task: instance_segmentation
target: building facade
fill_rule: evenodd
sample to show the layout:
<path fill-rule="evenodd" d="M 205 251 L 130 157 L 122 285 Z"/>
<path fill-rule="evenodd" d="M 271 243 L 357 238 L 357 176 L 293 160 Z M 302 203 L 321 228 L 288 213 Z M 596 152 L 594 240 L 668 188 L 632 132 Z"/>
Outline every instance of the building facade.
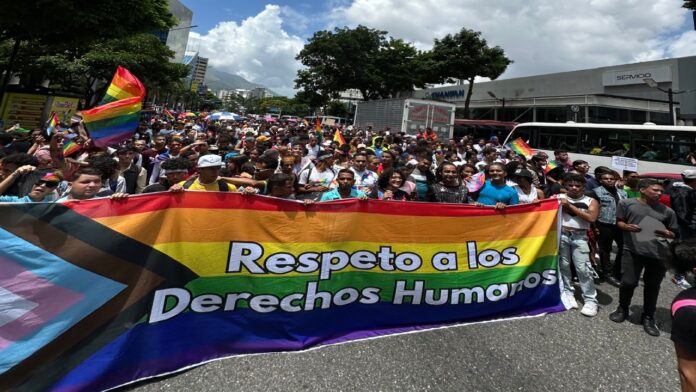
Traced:
<path fill-rule="evenodd" d="M 250 91 L 249 96 L 252 98 L 256 99 L 260 99 L 267 98 L 275 96 L 275 94 L 271 91 L 264 87 L 259 87 L 251 90 Z"/>
<path fill-rule="evenodd" d="M 693 125 L 696 121 L 696 56 L 685 57 L 567 72 L 474 83 L 470 106 L 470 119 L 494 119 L 502 121 L 531 122 L 561 122 L 572 121 L 579 122 L 640 124 L 644 123 Z M 413 93 L 413 97 L 449 101 L 463 108 L 469 85 L 466 84 L 418 90 Z"/>
<path fill-rule="evenodd" d="M 208 58 L 201 57 L 198 52 L 185 52 L 182 63 L 188 66 L 190 71 L 187 80 L 189 82 L 191 91 L 198 91 L 199 88 L 204 82 L 208 64 Z"/>
<path fill-rule="evenodd" d="M 187 48 L 189 34 L 192 22 L 192 11 L 181 3 L 179 0 L 169 0 L 169 8 L 170 14 L 177 18 L 179 24 L 166 31 L 159 31 L 154 34 L 174 52 L 174 56 L 172 62 L 178 63 L 182 62 Z"/>

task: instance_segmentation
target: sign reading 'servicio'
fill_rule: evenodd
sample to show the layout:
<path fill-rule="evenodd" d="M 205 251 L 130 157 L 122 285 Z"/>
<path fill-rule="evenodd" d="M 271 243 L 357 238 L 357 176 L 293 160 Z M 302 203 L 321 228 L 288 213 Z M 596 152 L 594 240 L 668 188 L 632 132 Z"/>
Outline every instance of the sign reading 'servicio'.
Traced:
<path fill-rule="evenodd" d="M 652 79 L 658 82 L 668 82 L 672 81 L 672 72 L 670 66 L 663 66 L 659 67 L 652 67 L 618 70 L 613 70 L 605 71 L 602 76 L 603 80 L 603 86 L 613 86 L 639 84 L 645 84 L 644 79 Z"/>

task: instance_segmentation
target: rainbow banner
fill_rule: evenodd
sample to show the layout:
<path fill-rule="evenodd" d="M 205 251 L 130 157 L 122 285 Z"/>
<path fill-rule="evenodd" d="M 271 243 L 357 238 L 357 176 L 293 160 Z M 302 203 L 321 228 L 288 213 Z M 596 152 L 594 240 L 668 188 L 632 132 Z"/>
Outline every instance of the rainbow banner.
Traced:
<path fill-rule="evenodd" d="M 145 88 L 139 80 L 124 68 L 119 66 L 102 102 L 106 103 L 94 108 L 80 113 L 94 145 L 101 148 L 120 143 L 133 135 L 138 126 L 142 104 L 142 100 L 145 96 Z"/>
<path fill-rule="evenodd" d="M 534 151 L 522 138 L 518 138 L 513 141 L 507 144 L 507 148 L 515 152 L 519 155 L 521 155 L 528 159 L 534 155 Z"/>
<path fill-rule="evenodd" d="M 167 193 L 134 196 L 125 201 L 102 199 L 63 203 L 9 204 L 0 206 L 0 303 L 10 310 L 2 314 L 0 329 L 0 384 L 7 389 L 69 391 L 99 391 L 225 357 L 243 354 L 299 350 L 315 346 L 462 323 L 535 315 L 563 310 L 557 273 L 558 200 L 553 199 L 498 211 L 487 207 L 381 201 L 339 200 L 306 207 L 297 202 L 259 196 L 206 192 L 188 192 L 176 195 Z"/>

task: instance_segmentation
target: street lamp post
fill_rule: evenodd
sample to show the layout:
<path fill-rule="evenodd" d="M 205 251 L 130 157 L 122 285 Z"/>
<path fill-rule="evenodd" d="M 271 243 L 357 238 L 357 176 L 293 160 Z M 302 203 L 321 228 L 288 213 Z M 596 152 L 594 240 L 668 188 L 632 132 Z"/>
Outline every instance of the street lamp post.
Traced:
<path fill-rule="evenodd" d="M 652 78 L 647 78 L 642 80 L 650 87 L 657 89 L 668 94 L 668 101 L 670 117 L 672 122 L 672 125 L 676 125 L 676 116 L 674 112 L 674 103 L 673 96 L 675 93 L 671 87 L 666 90 L 659 87 L 657 82 Z M 685 91 L 678 91 L 677 94 L 683 93 Z"/>
<path fill-rule="evenodd" d="M 493 92 L 489 91 L 487 91 L 487 94 L 495 100 L 501 102 L 501 115 L 503 122 L 505 119 L 505 107 L 506 101 L 504 97 L 502 98 L 498 98 Z"/>

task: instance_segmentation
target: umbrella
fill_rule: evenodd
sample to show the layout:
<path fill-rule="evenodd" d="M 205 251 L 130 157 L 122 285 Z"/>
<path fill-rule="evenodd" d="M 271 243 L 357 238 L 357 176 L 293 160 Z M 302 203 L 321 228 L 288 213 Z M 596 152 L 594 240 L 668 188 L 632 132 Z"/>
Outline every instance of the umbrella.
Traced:
<path fill-rule="evenodd" d="M 237 114 L 229 112 L 218 112 L 210 114 L 207 118 L 207 119 L 212 120 L 229 120 L 238 121 L 242 119 L 242 117 Z"/>
<path fill-rule="evenodd" d="M 187 117 L 196 117 L 196 114 L 192 112 L 186 112 L 185 115 Z"/>

